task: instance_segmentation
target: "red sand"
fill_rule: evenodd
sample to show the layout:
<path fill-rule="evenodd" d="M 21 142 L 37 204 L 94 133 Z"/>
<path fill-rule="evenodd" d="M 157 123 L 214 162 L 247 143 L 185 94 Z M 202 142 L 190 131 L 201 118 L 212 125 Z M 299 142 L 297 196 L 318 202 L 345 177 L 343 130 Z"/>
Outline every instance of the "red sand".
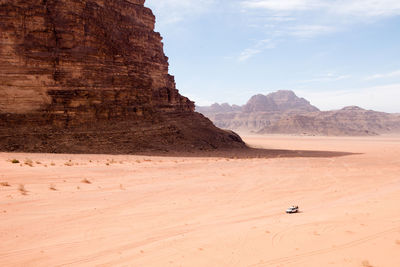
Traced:
<path fill-rule="evenodd" d="M 331 158 L 282 158 L 260 159 L 180 158 L 133 156 L 24 154 L 0 153 L 0 183 L 7 183 L 11 186 L 0 185 L 0 266 L 202 266 L 316 266 L 366 266 L 393 267 L 400 266 L 400 137 L 339 138 L 267 136 L 244 138 L 248 143 L 260 147 L 275 149 L 323 150 L 353 152 L 362 154 Z M 302 212 L 294 215 L 284 214 L 285 209 L 292 204 L 299 205 Z M 11 164 L 11 159 L 18 159 L 22 164 Z M 29 192 L 22 194 L 20 184 Z M 84 178 L 92 183 L 83 183 Z"/>

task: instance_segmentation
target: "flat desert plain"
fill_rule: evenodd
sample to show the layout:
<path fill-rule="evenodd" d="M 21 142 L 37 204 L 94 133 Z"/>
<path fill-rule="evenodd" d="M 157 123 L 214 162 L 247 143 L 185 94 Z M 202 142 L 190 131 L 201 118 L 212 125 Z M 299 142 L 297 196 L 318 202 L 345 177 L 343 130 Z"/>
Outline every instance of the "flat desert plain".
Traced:
<path fill-rule="evenodd" d="M 269 158 L 238 159 L 234 157 L 161 157 L 139 156 L 23 154 L 0 153 L 0 266 L 202 266 L 295 266 L 316 267 L 327 266 L 400 267 L 400 137 L 382 137 L 345 138 L 331 137 L 250 136 L 245 139 L 250 145 L 270 149 L 313 150 L 350 152 L 355 154 L 340 157 L 296 158 L 275 157 Z M 300 206 L 301 213 L 289 215 L 284 212 L 292 204 Z M 21 163 L 11 163 L 14 158 Z"/>

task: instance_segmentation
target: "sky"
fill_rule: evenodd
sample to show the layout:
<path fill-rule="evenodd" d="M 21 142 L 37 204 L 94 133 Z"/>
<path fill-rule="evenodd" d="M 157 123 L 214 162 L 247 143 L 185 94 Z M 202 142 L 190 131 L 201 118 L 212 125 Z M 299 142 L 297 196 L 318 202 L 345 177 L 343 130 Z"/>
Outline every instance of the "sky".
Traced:
<path fill-rule="evenodd" d="M 169 56 L 170 74 L 175 76 L 177 87 L 181 93 L 200 105 L 209 105 L 216 102 L 243 105 L 253 94 L 266 94 L 279 90 L 293 90 L 298 96 L 303 97 L 322 110 L 340 109 L 346 106 L 355 105 L 368 109 L 400 113 L 400 0 L 146 0 L 145 6 L 150 7 L 156 16 L 156 29 L 163 37 L 165 55 Z"/>

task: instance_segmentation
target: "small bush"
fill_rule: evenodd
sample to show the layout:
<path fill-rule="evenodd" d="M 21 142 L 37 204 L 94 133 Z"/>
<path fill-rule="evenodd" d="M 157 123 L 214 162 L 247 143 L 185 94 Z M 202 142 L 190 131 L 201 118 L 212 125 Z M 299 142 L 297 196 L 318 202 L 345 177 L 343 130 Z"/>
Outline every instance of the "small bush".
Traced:
<path fill-rule="evenodd" d="M 30 159 L 26 159 L 24 162 L 24 164 L 29 166 L 32 167 L 33 167 L 33 161 Z"/>
<path fill-rule="evenodd" d="M 10 187 L 10 184 L 7 182 L 1 182 L 0 185 L 6 187 Z"/>
<path fill-rule="evenodd" d="M 23 195 L 27 195 L 28 193 L 28 191 L 26 190 L 24 185 L 22 184 L 20 184 L 18 189 L 21 193 Z"/>
<path fill-rule="evenodd" d="M 86 178 L 81 181 L 82 183 L 91 184 L 92 182 Z"/>
<path fill-rule="evenodd" d="M 374 267 L 368 262 L 370 261 L 365 260 L 363 261 L 362 262 L 362 266 L 365 267 Z"/>
<path fill-rule="evenodd" d="M 14 159 L 10 161 L 12 162 L 10 163 L 16 164 L 20 163 L 19 160 L 15 159 Z"/>
<path fill-rule="evenodd" d="M 75 164 L 70 161 L 67 162 L 65 162 L 64 165 L 67 166 L 72 166 Z"/>
<path fill-rule="evenodd" d="M 51 184 L 49 187 L 49 189 L 53 191 L 57 191 L 57 190 L 54 184 Z"/>

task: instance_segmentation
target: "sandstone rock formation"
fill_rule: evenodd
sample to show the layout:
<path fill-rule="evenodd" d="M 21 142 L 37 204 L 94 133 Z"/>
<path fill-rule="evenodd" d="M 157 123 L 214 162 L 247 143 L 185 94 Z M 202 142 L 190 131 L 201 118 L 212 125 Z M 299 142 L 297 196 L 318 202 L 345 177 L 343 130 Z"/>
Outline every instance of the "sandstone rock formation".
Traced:
<path fill-rule="evenodd" d="M 353 107 L 346 107 L 340 110 L 313 113 L 283 117 L 278 121 L 260 130 L 258 133 L 273 133 L 296 134 L 317 135 L 340 136 L 357 136 L 374 135 L 396 133 L 400 133 L 400 117 L 392 114 L 367 110 L 357 107 L 351 106 Z"/>
<path fill-rule="evenodd" d="M 220 104 L 216 103 L 208 107 L 197 106 L 196 110 L 204 114 L 209 115 L 220 113 L 225 113 L 240 112 L 245 113 L 268 112 L 286 112 L 295 111 L 297 112 L 304 111 L 308 112 L 319 111 L 316 107 L 312 106 L 306 99 L 297 97 L 293 91 L 285 90 L 281 90 L 276 92 L 265 95 L 259 94 L 251 97 L 248 101 L 244 106 L 232 105 L 232 106 L 227 103 Z"/>
<path fill-rule="evenodd" d="M 168 60 L 163 51 L 162 36 L 154 31 L 155 18 L 150 9 L 144 7 L 144 0 L 0 0 L 0 150 L 5 151 L 117 153 L 131 153 L 147 150 L 182 150 L 245 147 L 238 135 L 218 129 L 207 119 L 194 111 L 194 103 L 179 94 L 172 76 L 168 74 Z"/>
<path fill-rule="evenodd" d="M 307 135 L 358 136 L 373 135 L 395 133 L 400 133 L 400 116 L 397 114 L 391 114 L 367 110 L 357 107 L 346 107 L 340 110 L 321 112 L 307 101 L 294 95 L 294 92 L 282 91 L 278 91 L 267 96 L 259 95 L 253 96 L 246 105 L 242 106 L 239 111 L 233 111 L 225 112 L 221 111 L 215 112 L 210 107 L 202 107 L 198 109 L 211 119 L 218 127 L 248 133 L 271 134 L 294 134 Z"/>
<path fill-rule="evenodd" d="M 295 95 L 293 91 L 281 90 L 274 93 L 267 95 L 263 95 L 261 94 L 251 97 L 247 104 L 243 106 L 243 112 L 249 113 L 252 112 L 278 112 L 301 111 L 308 111 L 306 112 L 318 111 L 318 109 L 310 104 L 308 101 L 303 98 L 300 98 Z"/>
<path fill-rule="evenodd" d="M 316 107 L 312 106 L 306 99 L 297 97 L 292 91 L 281 90 L 267 95 L 258 94 L 250 98 L 246 104 L 242 106 L 231 105 L 225 104 L 221 105 L 215 104 L 209 107 L 196 107 L 196 110 L 208 117 L 219 127 L 226 129 L 234 129 L 243 133 L 254 133 L 280 120 L 284 114 L 301 114 L 309 112 L 315 112 L 319 111 Z"/>

